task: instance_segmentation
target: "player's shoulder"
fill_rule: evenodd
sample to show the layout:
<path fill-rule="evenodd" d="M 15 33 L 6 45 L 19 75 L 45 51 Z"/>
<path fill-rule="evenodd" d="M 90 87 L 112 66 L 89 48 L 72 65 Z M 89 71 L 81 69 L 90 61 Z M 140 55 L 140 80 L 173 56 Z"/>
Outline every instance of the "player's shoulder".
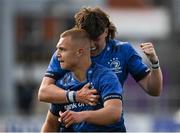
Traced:
<path fill-rule="evenodd" d="M 107 83 L 112 83 L 119 82 L 117 77 L 115 73 L 110 69 L 97 63 L 95 63 L 93 64 L 93 68 L 90 75 L 90 73 L 88 73 L 88 80 L 92 82 L 94 87 L 100 88 L 98 87 L 102 86 Z"/>
<path fill-rule="evenodd" d="M 114 77 L 115 73 L 109 68 L 94 62 L 93 64 L 94 66 L 94 75 L 99 76 L 109 75 L 109 76 L 113 75 Z"/>
<path fill-rule="evenodd" d="M 130 42 L 126 41 L 122 41 L 115 39 L 110 39 L 108 42 L 108 46 L 111 47 L 112 50 L 117 50 L 115 51 L 119 50 L 117 51 L 121 50 L 119 51 L 124 51 L 132 48 L 132 44 Z"/>
<path fill-rule="evenodd" d="M 131 43 L 127 41 L 123 41 L 115 39 L 109 39 L 108 42 L 109 44 L 117 46 L 124 46 L 131 45 Z"/>
<path fill-rule="evenodd" d="M 93 61 L 92 66 L 95 71 L 106 71 L 110 70 L 110 69 L 102 65 L 95 62 L 94 63 Z"/>

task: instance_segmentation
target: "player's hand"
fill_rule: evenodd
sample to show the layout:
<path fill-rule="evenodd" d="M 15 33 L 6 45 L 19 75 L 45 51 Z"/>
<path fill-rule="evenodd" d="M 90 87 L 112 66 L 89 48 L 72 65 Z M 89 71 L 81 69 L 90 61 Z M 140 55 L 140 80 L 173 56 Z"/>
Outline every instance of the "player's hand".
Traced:
<path fill-rule="evenodd" d="M 68 110 L 62 113 L 61 111 L 59 112 L 60 118 L 59 117 L 58 121 L 63 123 L 65 126 L 67 128 L 73 124 L 74 123 L 79 123 L 83 121 L 84 121 L 84 116 L 79 113 L 81 112 L 76 112 Z"/>
<path fill-rule="evenodd" d="M 92 105 L 92 106 L 97 104 L 99 97 L 99 95 L 97 95 L 97 90 L 93 88 L 90 89 L 90 83 L 87 83 L 87 84 L 82 87 L 84 88 L 81 88 L 81 89 L 77 91 L 76 100 L 78 102 L 87 104 Z"/>
<path fill-rule="evenodd" d="M 152 64 L 156 63 L 158 60 L 158 58 L 155 51 L 153 44 L 151 42 L 147 42 L 145 43 L 141 43 L 141 45 L 140 45 L 142 50 L 148 58 Z"/>

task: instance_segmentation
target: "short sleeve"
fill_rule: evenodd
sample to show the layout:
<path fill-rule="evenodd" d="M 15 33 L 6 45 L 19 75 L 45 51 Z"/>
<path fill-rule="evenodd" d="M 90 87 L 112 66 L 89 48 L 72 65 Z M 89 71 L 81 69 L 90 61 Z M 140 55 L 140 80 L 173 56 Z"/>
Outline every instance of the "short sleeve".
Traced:
<path fill-rule="evenodd" d="M 105 100 L 114 99 L 121 99 L 122 101 L 122 96 L 123 90 L 121 85 L 120 82 L 119 82 L 117 77 L 113 72 L 109 71 L 105 73 L 104 73 L 101 77 L 99 81 L 100 90 L 100 94 L 102 97 L 103 102 L 107 101 Z"/>
<path fill-rule="evenodd" d="M 63 104 L 57 104 L 51 103 L 50 105 L 50 109 L 49 109 L 52 114 L 56 116 L 59 116 L 59 111 L 65 112 L 64 111 Z"/>
<path fill-rule="evenodd" d="M 129 56 L 128 61 L 127 59 L 128 67 L 127 66 L 128 70 L 133 77 L 137 82 L 144 78 L 150 71 L 150 70 L 146 64 L 144 63 L 143 63 L 142 59 L 138 53 L 136 52 L 134 48 L 131 47 L 133 46 L 128 45 L 128 53 L 127 53 Z"/>

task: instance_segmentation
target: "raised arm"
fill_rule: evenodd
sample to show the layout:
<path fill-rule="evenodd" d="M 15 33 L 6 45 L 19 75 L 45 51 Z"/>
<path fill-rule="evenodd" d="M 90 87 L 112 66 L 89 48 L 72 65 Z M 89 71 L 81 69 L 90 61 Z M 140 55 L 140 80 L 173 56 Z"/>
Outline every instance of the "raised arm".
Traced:
<path fill-rule="evenodd" d="M 155 96 L 159 96 L 161 94 L 163 83 L 163 78 L 160 66 L 159 65 L 159 60 L 157 55 L 156 54 L 154 47 L 152 43 L 148 42 L 149 43 L 143 43 L 142 42 L 141 47 L 143 51 L 146 55 L 152 64 L 152 67 L 150 73 L 145 77 L 141 80 L 139 82 L 140 86 L 142 86 L 146 92 L 150 95 Z"/>

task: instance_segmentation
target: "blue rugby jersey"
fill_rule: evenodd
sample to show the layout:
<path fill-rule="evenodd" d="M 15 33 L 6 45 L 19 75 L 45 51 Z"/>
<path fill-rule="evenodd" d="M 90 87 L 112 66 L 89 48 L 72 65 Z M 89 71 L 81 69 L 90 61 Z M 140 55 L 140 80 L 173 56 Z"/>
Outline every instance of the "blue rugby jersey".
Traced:
<path fill-rule="evenodd" d="M 93 61 L 109 68 L 115 72 L 121 84 L 123 85 L 129 73 L 132 75 L 137 82 L 145 77 L 150 71 L 150 70 L 147 66 L 147 65 L 142 62 L 142 58 L 139 55 L 134 49 L 129 42 L 123 42 L 113 39 L 115 40 L 111 40 L 111 38 L 107 43 L 106 47 L 105 48 L 100 54 L 96 56 L 91 58 Z M 56 57 L 55 52 L 51 60 L 46 73 L 45 76 L 48 76 L 52 78 L 57 79 L 62 78 L 63 76 L 67 71 L 61 69 L 59 62 Z"/>
<path fill-rule="evenodd" d="M 87 81 L 86 79 L 84 82 L 80 82 L 76 80 L 71 72 L 66 73 L 63 79 L 56 81 L 56 85 L 63 88 L 67 90 L 77 90 L 82 88 L 85 84 L 89 82 L 98 92 L 100 96 L 100 100 L 96 106 L 92 106 L 80 103 L 59 104 L 51 104 L 50 110 L 54 115 L 59 116 L 59 111 L 72 110 L 76 112 L 88 110 L 95 110 L 103 108 L 103 104 L 106 100 L 113 99 L 121 99 L 122 101 L 122 94 L 123 92 L 122 87 L 116 75 L 109 69 L 103 66 L 93 63 L 89 69 L 88 70 L 86 76 Z M 105 126 L 101 126 L 89 123 L 84 122 L 77 124 L 73 124 L 73 130 L 78 132 L 81 131 L 90 131 L 88 132 L 97 131 L 108 131 L 106 132 L 115 131 L 119 131 L 125 132 L 125 129 L 123 116 L 121 113 L 121 117 L 120 117 L 118 122 L 116 123 Z"/>

